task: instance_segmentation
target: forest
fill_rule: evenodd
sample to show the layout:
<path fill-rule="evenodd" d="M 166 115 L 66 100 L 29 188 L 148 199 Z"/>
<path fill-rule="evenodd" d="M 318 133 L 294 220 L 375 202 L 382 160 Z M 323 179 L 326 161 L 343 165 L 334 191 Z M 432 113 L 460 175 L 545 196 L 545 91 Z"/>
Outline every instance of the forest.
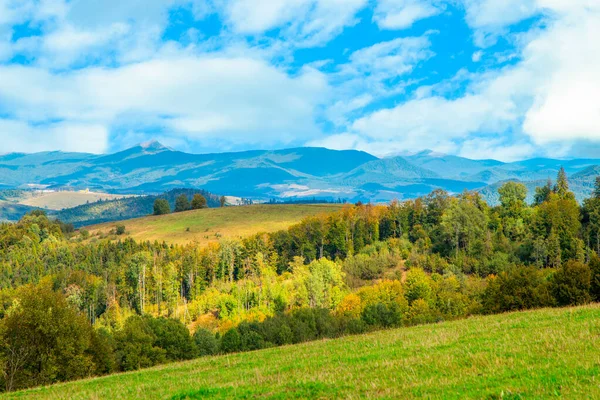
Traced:
<path fill-rule="evenodd" d="M 16 223 L 0 226 L 0 383 L 6 391 L 135 369 L 212 354 L 245 351 L 381 329 L 464 318 L 473 315 L 587 303 L 600 300 L 600 177 L 592 197 L 579 204 L 570 190 L 566 174 L 562 169 L 555 182 L 536 189 L 533 204 L 526 204 L 527 190 L 521 183 L 507 182 L 499 188 L 500 205 L 491 208 L 476 191 L 453 196 L 439 190 L 419 199 L 385 205 L 358 204 L 345 206 L 341 211 L 308 218 L 286 230 L 202 246 L 191 244 L 183 246 L 157 242 L 111 241 L 87 237 L 35 210 Z"/>

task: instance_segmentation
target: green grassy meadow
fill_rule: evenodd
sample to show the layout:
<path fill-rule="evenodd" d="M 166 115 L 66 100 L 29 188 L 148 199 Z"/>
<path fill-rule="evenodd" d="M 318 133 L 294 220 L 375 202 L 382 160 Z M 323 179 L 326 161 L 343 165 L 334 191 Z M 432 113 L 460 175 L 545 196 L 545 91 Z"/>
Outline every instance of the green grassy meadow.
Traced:
<path fill-rule="evenodd" d="M 164 241 L 175 244 L 181 244 L 196 242 L 202 245 L 212 242 L 216 242 L 223 238 L 237 239 L 249 236 L 258 232 L 271 232 L 287 228 L 306 217 L 323 213 L 329 213 L 342 209 L 340 204 L 300 204 L 298 205 L 257 205 L 202 209 L 160 216 L 151 216 L 123 221 L 97 225 L 84 228 L 92 234 L 101 233 L 107 233 L 118 225 L 125 225 L 128 236 L 136 240 Z"/>
<path fill-rule="evenodd" d="M 550 309 L 472 318 L 464 320 L 412 327 L 244 353 L 204 358 L 188 362 L 166 365 L 146 370 L 86 380 L 8 394 L 3 398 L 28 399 L 151 399 L 308 398 L 336 399 L 345 398 L 535 399 L 548 398 L 583 399 L 600 398 L 600 304 L 575 308 Z"/>

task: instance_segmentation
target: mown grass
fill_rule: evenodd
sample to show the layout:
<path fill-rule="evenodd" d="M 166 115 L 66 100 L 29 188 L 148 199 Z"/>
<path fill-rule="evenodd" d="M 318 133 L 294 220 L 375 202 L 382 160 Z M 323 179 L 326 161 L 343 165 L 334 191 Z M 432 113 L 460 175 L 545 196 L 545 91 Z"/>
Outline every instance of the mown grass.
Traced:
<path fill-rule="evenodd" d="M 259 232 L 271 232 L 286 228 L 301 221 L 304 217 L 325 213 L 333 212 L 341 209 L 341 205 L 335 204 L 319 204 L 309 205 L 256 205 L 206 209 L 177 213 L 161 216 L 152 216 L 124 221 L 103 224 L 84 228 L 92 234 L 100 232 L 106 234 L 119 225 L 124 225 L 129 236 L 136 240 L 165 241 L 169 243 L 181 244 L 196 242 L 202 245 L 211 242 L 216 242 L 224 238 L 243 238 Z"/>
<path fill-rule="evenodd" d="M 80 381 L 6 395 L 6 398 L 71 399 L 168 399 L 291 398 L 390 398 L 499 399 L 577 398 L 585 399 L 600 398 L 600 305 L 575 308 L 551 309 L 474 318 L 458 321 L 378 332 L 369 334 L 251 352 L 206 358 L 130 373 Z"/>

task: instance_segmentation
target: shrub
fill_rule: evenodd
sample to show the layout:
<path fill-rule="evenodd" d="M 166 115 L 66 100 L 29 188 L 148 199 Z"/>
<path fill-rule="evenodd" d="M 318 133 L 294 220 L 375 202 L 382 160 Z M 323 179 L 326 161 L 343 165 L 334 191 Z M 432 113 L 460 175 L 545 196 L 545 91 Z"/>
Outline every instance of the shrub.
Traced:
<path fill-rule="evenodd" d="M 193 358 L 196 352 L 193 341 L 187 328 L 182 322 L 174 319 L 145 317 L 155 336 L 154 346 L 158 347 L 165 350 L 165 354 L 166 360 L 171 361 L 185 360 Z"/>
<path fill-rule="evenodd" d="M 541 271 L 533 267 L 514 267 L 496 276 L 490 276 L 488 279 L 489 282 L 483 296 L 483 310 L 487 313 L 497 313 L 549 306 L 553 305 L 554 299 L 550 292 L 550 285 Z"/>
<path fill-rule="evenodd" d="M 400 326 L 402 319 L 402 314 L 399 306 L 395 303 L 386 304 L 379 303 L 366 306 L 361 315 L 361 318 L 367 325 L 388 328 L 389 327 Z"/>
<path fill-rule="evenodd" d="M 240 334 L 236 328 L 229 329 L 222 337 L 221 340 L 220 348 L 222 352 L 227 353 L 239 352 L 242 346 Z"/>
<path fill-rule="evenodd" d="M 591 274 L 590 285 L 590 294 L 593 300 L 600 301 L 600 258 L 595 254 L 590 261 L 589 265 Z"/>
<path fill-rule="evenodd" d="M 193 339 L 196 347 L 196 351 L 199 356 L 205 356 L 214 355 L 218 353 L 219 349 L 219 343 L 216 337 L 209 331 L 205 329 L 199 328 L 194 334 Z"/>
<path fill-rule="evenodd" d="M 563 306 L 568 305 L 577 305 L 587 303 L 591 301 L 590 291 L 591 281 L 591 272 L 589 266 L 577 261 L 571 260 L 566 263 L 560 268 L 555 273 L 552 280 L 552 292 L 558 304 Z"/>
<path fill-rule="evenodd" d="M 126 230 L 125 226 L 123 225 L 117 225 L 116 228 L 116 235 L 121 235 L 125 234 Z"/>

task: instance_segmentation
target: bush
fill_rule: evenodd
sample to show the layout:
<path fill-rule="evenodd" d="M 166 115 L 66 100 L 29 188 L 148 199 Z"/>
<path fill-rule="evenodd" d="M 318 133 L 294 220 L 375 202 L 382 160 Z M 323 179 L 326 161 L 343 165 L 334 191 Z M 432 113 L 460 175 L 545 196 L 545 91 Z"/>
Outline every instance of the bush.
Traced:
<path fill-rule="evenodd" d="M 552 292 L 557 301 L 558 305 L 564 306 L 569 305 L 579 305 L 591 302 L 590 290 L 591 284 L 591 272 L 589 266 L 577 261 L 571 260 L 564 264 L 554 275 L 552 281 Z"/>
<path fill-rule="evenodd" d="M 402 314 L 399 306 L 395 303 L 386 304 L 378 303 L 366 306 L 361 315 L 361 318 L 367 325 L 385 328 L 399 326 L 402 320 Z"/>
<path fill-rule="evenodd" d="M 591 274 L 590 285 L 590 295 L 594 301 L 600 301 L 600 258 L 595 254 L 590 261 L 589 265 Z"/>
<path fill-rule="evenodd" d="M 209 331 L 205 329 L 199 328 L 194 334 L 193 339 L 196 347 L 196 351 L 199 356 L 205 356 L 214 355 L 218 353 L 219 349 L 219 343 L 216 337 Z"/>
<path fill-rule="evenodd" d="M 220 350 L 225 353 L 230 353 L 237 352 L 241 351 L 241 346 L 242 346 L 240 334 L 236 328 L 232 328 L 227 331 L 221 339 Z"/>
<path fill-rule="evenodd" d="M 551 294 L 549 283 L 541 271 L 533 267 L 514 267 L 506 271 L 501 273 L 497 276 L 492 276 L 488 278 L 489 282 L 483 296 L 483 310 L 487 313 L 499 313 L 507 311 L 515 311 L 534 308 L 550 306 L 554 304 L 554 299 Z"/>
<path fill-rule="evenodd" d="M 175 361 L 191 359 L 195 356 L 196 351 L 194 343 L 186 326 L 181 322 L 174 319 L 145 317 L 155 336 L 154 346 L 158 347 L 165 350 L 165 356 L 167 361 Z"/>
<path fill-rule="evenodd" d="M 123 225 L 117 225 L 116 228 L 116 235 L 121 235 L 125 234 L 126 230 L 125 226 Z"/>
<path fill-rule="evenodd" d="M 157 338 L 149 324 L 149 319 L 138 316 L 132 316 L 126 320 L 121 330 L 117 331 L 115 335 L 116 349 L 116 355 L 120 371 L 130 371 L 153 366 L 162 363 L 166 362 L 166 351 L 154 345 Z"/>

